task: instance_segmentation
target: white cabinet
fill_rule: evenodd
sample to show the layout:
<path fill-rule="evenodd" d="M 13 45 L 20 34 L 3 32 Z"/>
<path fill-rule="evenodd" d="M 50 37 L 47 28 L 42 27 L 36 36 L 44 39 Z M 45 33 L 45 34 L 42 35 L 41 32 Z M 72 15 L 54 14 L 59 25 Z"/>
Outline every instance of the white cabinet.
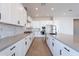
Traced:
<path fill-rule="evenodd" d="M 30 36 L 28 36 L 28 38 L 27 36 L 25 40 L 26 48 L 26 54 L 30 46 L 32 41 Z"/>
<path fill-rule="evenodd" d="M 4 49 L 4 50 L 0 52 L 0 56 L 9 56 L 10 52 L 9 48 L 8 48 Z"/>
<path fill-rule="evenodd" d="M 25 38 L 25 42 L 26 48 L 26 54 L 31 45 L 33 41 L 34 37 L 33 38 L 33 33 L 31 34 Z"/>
<path fill-rule="evenodd" d="M 47 40 L 47 44 L 50 50 L 54 56 L 78 56 L 79 54 L 79 52 L 78 52 L 66 45 L 60 41 L 49 35 Z"/>
<path fill-rule="evenodd" d="M 54 47 L 54 55 L 57 56 L 78 56 L 79 54 L 79 53 L 68 46 L 56 39 L 55 38 Z"/>
<path fill-rule="evenodd" d="M 0 3 L 0 8 L 1 18 L 0 22 L 6 23 L 9 24 L 17 25 L 21 26 L 25 26 L 27 19 L 27 11 L 25 11 L 24 6 L 23 8 L 22 4 L 17 3 L 19 4 L 15 3 L 11 3 L 5 4 L 7 3 L 2 3 L 1 5 Z"/>
<path fill-rule="evenodd" d="M 53 37 L 49 35 L 47 40 L 47 44 L 50 50 L 54 56 L 58 56 L 61 55 L 62 46 L 63 45 L 59 42 Z"/>
<path fill-rule="evenodd" d="M 65 56 L 78 56 L 79 54 L 78 52 L 71 48 L 66 45 L 63 45 L 62 55 Z"/>
<path fill-rule="evenodd" d="M 9 23 L 11 19 L 11 4 L 9 3 L 10 4 L 3 3 L 1 5 L 0 3 L 0 7 L 1 19 L 0 21 Z"/>
<path fill-rule="evenodd" d="M 15 56 L 16 54 L 16 44 L 13 44 L 13 45 L 7 48 L 0 52 L 0 56 Z"/>
<path fill-rule="evenodd" d="M 15 56 L 16 54 L 16 43 L 14 44 L 13 45 L 9 47 L 10 51 L 9 57 L 10 56 Z"/>
<path fill-rule="evenodd" d="M 32 21 L 32 19 L 29 15 L 27 18 L 27 28 L 31 28 L 32 27 L 32 23 L 31 25 Z"/>
<path fill-rule="evenodd" d="M 55 39 L 54 44 L 54 55 L 56 56 L 60 56 L 62 54 L 62 50 L 63 46 L 62 45 L 59 41 Z"/>
<path fill-rule="evenodd" d="M 75 51 L 76 50 L 71 49 L 70 55 L 73 56 L 79 56 L 79 52 Z"/>
<path fill-rule="evenodd" d="M 54 51 L 53 48 L 54 50 L 54 38 L 52 36 L 48 36 L 47 43 L 47 44 L 49 48 L 53 55 Z"/>
<path fill-rule="evenodd" d="M 62 56 L 70 56 L 70 50 L 68 48 L 64 47 L 62 51 Z"/>
<path fill-rule="evenodd" d="M 27 38 L 25 40 L 26 50 L 26 54 L 30 46 L 30 40 L 31 39 Z"/>
<path fill-rule="evenodd" d="M 0 52 L 0 56 L 25 56 L 33 40 L 33 34 L 28 35 L 26 38 L 25 38 L 19 41 L 7 48 L 1 51 Z"/>
<path fill-rule="evenodd" d="M 17 42 L 11 46 L 0 52 L 1 57 L 2 55 L 5 56 L 25 56 L 26 52 L 26 50 L 25 39 L 23 39 Z"/>
<path fill-rule="evenodd" d="M 25 38 L 16 43 L 16 56 L 25 56 L 26 52 L 25 53 L 26 49 L 25 42 Z"/>

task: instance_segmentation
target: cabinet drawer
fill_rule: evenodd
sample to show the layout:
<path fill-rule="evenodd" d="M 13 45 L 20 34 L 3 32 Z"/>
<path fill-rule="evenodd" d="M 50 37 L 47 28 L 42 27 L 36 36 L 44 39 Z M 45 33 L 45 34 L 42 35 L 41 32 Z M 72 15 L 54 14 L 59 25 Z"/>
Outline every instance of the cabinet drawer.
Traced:
<path fill-rule="evenodd" d="M 9 56 L 10 52 L 10 50 L 11 49 L 8 48 L 4 49 L 4 50 L 0 52 L 0 56 Z"/>
<path fill-rule="evenodd" d="M 70 55 L 73 56 L 79 56 L 79 52 L 78 52 L 75 50 L 70 48 Z"/>
<path fill-rule="evenodd" d="M 14 44 L 11 48 L 10 46 L 10 51 L 11 51 L 15 50 L 16 46 Z"/>
<path fill-rule="evenodd" d="M 62 51 L 66 51 L 64 52 L 70 56 L 78 56 L 79 54 L 78 52 L 71 48 L 65 45 L 64 46 L 63 48 L 65 49 Z"/>

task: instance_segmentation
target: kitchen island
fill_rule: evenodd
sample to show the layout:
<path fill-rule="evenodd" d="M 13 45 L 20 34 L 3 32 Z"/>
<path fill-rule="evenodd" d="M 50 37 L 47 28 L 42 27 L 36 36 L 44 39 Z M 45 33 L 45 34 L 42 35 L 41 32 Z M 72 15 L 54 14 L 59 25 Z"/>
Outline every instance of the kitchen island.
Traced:
<path fill-rule="evenodd" d="M 51 52 L 53 51 L 54 53 L 51 53 L 55 55 L 66 55 L 67 53 L 64 53 L 65 50 L 67 50 L 68 53 L 68 56 L 72 56 L 72 55 L 79 55 L 79 37 L 78 36 L 68 35 L 68 34 L 61 34 L 61 33 L 58 34 L 57 35 L 51 35 L 49 34 L 47 35 L 48 39 L 47 39 L 47 44 L 48 44 L 48 46 L 50 46 L 50 50 L 51 50 Z M 53 48 L 51 48 L 52 46 Z M 59 49 L 59 51 L 57 51 Z M 75 53 L 76 51 L 77 53 Z M 74 50 L 72 51 L 72 50 Z M 60 53 L 58 54 L 58 53 Z M 50 43 L 49 42 L 50 42 Z M 70 50 L 71 50 L 71 51 Z M 73 51 L 74 51 L 74 52 Z M 73 53 L 72 53 L 73 52 Z"/>

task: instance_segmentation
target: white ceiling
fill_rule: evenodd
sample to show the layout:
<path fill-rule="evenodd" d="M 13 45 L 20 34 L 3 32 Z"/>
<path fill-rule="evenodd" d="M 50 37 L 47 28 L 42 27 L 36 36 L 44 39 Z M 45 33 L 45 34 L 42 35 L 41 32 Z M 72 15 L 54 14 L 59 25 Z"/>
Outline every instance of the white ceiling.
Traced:
<path fill-rule="evenodd" d="M 27 8 L 28 14 L 33 17 L 47 17 L 54 16 L 52 17 L 61 16 L 69 16 L 70 18 L 70 16 L 74 17 L 78 17 L 79 15 L 79 3 L 46 3 L 46 5 L 45 6 L 41 6 L 41 3 L 25 3 L 23 4 L 25 8 L 26 6 Z M 55 8 L 54 9 L 52 12 L 51 8 Z M 38 10 L 35 10 L 35 8 L 38 8 Z M 70 10 L 70 11 L 69 12 L 69 10 Z M 39 16 L 36 16 L 37 15 Z"/>

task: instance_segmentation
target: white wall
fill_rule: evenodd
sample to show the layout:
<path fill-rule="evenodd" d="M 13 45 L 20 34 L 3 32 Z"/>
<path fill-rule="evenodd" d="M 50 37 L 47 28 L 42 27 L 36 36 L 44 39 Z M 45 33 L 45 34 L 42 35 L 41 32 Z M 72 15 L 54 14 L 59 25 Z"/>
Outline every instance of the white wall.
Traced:
<path fill-rule="evenodd" d="M 57 27 L 57 32 L 60 33 L 68 34 L 73 35 L 73 17 L 56 17 L 54 21 L 54 23 Z"/>
<path fill-rule="evenodd" d="M 35 28 L 40 28 L 41 30 L 42 26 L 48 25 L 52 25 L 53 23 L 53 21 L 48 18 L 37 18 L 33 19 L 32 23 L 32 27 Z"/>

